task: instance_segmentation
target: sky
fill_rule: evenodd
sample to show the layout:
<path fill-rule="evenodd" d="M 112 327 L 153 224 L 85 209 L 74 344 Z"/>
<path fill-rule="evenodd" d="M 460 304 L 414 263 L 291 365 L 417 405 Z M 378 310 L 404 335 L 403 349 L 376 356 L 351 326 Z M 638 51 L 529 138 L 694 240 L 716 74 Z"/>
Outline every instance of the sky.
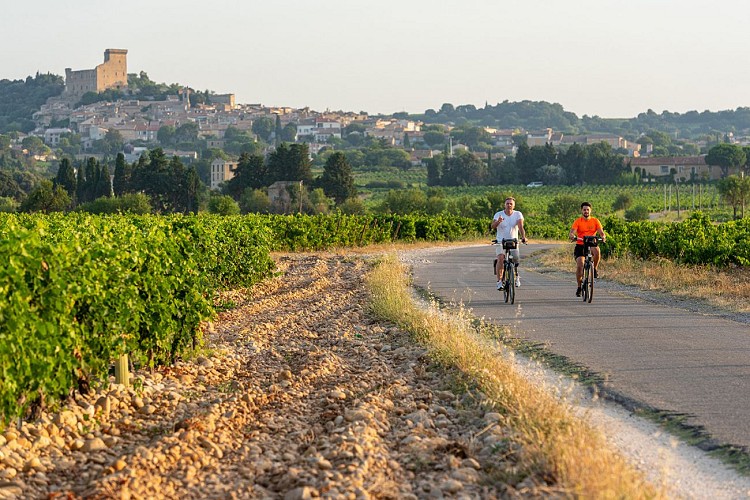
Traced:
<path fill-rule="evenodd" d="M 128 73 L 146 72 L 154 82 L 186 84 L 195 89 L 235 94 L 237 103 L 258 103 L 267 106 L 309 107 L 314 110 L 364 111 L 370 114 L 417 113 L 440 108 L 443 103 L 483 105 L 525 100 L 554 102 L 580 117 L 629 118 L 651 109 L 656 112 L 718 111 L 750 105 L 750 2 L 743 0 L 706 1 L 700 0 L 511 0 L 214 0 L 210 1 L 136 0 L 115 3 L 98 0 L 5 0 L 0 18 L 0 79 L 22 79 L 37 72 L 65 75 L 65 68 L 92 69 L 102 62 L 105 48 L 128 49 Z"/>

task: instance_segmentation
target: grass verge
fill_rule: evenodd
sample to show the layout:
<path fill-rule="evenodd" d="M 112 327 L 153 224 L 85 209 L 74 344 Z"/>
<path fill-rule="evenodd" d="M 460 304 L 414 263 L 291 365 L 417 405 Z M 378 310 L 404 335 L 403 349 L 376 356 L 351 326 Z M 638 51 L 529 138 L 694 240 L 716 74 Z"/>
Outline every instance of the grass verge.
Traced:
<path fill-rule="evenodd" d="M 641 260 L 630 257 L 611 257 L 602 261 L 601 269 L 606 273 L 606 279 L 628 285 L 635 286 L 643 290 L 667 293 L 676 297 L 689 298 L 733 313 L 750 313 L 750 269 L 738 268 L 718 269 L 708 265 L 699 266 L 679 264 L 667 259 Z M 543 267 L 574 273 L 575 269 L 570 245 L 564 245 L 557 249 L 541 254 L 537 259 Z"/>
<path fill-rule="evenodd" d="M 523 462 L 518 465 L 527 469 L 530 474 L 552 478 L 553 482 L 573 497 L 596 498 L 659 498 L 665 495 L 652 486 L 619 455 L 607 445 L 603 436 L 593 429 L 583 420 L 574 416 L 570 408 L 543 389 L 529 382 L 516 370 L 511 362 L 498 354 L 498 349 L 491 339 L 478 334 L 468 318 L 442 314 L 437 307 L 423 308 L 414 301 L 409 289 L 406 269 L 394 256 L 387 256 L 375 267 L 368 277 L 372 298 L 372 310 L 377 315 L 412 333 L 419 342 L 425 345 L 436 360 L 447 366 L 456 368 L 473 380 L 504 417 L 506 425 L 516 431 L 515 438 L 525 451 Z"/>

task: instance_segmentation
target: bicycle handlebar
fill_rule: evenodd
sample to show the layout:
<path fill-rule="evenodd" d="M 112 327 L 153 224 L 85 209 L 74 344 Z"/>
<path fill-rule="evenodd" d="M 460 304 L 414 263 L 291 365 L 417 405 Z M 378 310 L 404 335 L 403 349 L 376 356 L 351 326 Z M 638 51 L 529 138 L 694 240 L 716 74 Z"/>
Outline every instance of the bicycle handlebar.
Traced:
<path fill-rule="evenodd" d="M 494 239 L 490 241 L 492 245 L 497 245 L 502 243 L 497 240 L 498 239 Z M 525 238 L 520 240 L 521 243 L 526 244 L 528 240 Z"/>
<path fill-rule="evenodd" d="M 602 243 L 606 240 L 600 236 L 596 235 L 596 236 L 589 237 L 589 236 L 584 237 L 580 237 L 583 241 L 584 238 L 595 238 L 595 239 L 598 243 Z M 570 243 L 571 242 L 577 242 L 577 241 L 579 237 L 571 237 L 573 238 L 569 238 Z"/>

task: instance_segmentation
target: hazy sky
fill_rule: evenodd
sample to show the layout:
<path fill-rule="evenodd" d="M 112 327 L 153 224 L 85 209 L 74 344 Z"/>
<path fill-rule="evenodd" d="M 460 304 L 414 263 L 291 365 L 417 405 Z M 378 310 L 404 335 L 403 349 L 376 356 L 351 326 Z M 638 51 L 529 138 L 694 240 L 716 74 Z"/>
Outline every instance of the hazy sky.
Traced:
<path fill-rule="evenodd" d="M 235 94 L 237 102 L 375 113 L 420 112 L 446 103 L 482 106 L 504 101 L 539 100 L 557 103 L 579 116 L 632 117 L 647 110 L 677 112 L 732 109 L 750 105 L 750 3 L 746 0 L 705 1 L 701 0 L 516 0 L 380 0 L 214 0 L 210 1 L 136 0 L 115 3 L 98 0 L 5 0 L 0 15 L 0 78 L 19 79 L 40 71 L 64 75 L 65 68 L 90 69 L 102 62 L 105 48 L 128 48 L 128 73 L 144 71 L 156 82 L 187 84 L 196 89 Z"/>

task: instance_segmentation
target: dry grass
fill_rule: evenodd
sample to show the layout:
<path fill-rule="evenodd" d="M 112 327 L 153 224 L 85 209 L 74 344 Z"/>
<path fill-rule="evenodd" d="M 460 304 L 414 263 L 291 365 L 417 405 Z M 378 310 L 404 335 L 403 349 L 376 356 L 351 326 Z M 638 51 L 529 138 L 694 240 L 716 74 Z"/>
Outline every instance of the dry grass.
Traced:
<path fill-rule="evenodd" d="M 608 280 L 639 287 L 644 290 L 664 292 L 678 297 L 702 300 L 712 306 L 734 312 L 750 313 L 750 270 L 743 268 L 736 268 L 723 270 L 705 266 L 694 266 L 680 265 L 665 259 L 643 261 L 629 257 L 611 257 L 601 262 L 599 268 L 602 274 Z M 570 245 L 565 246 L 544 254 L 538 260 L 543 266 L 565 271 L 575 272 L 575 265 L 571 256 L 572 252 Z"/>
<path fill-rule="evenodd" d="M 548 478 L 571 497 L 584 498 L 661 498 L 663 494 L 654 488 L 619 455 L 607 446 L 603 436 L 593 429 L 584 421 L 574 416 L 570 407 L 542 388 L 530 382 L 519 373 L 508 359 L 498 355 L 498 348 L 490 339 L 479 336 L 467 317 L 443 315 L 436 306 L 426 309 L 417 304 L 409 291 L 406 268 L 393 257 L 386 257 L 370 274 L 368 281 L 372 294 L 372 308 L 377 315 L 394 322 L 412 333 L 426 345 L 437 359 L 460 370 L 472 379 L 506 419 L 505 424 L 516 431 L 516 439 L 525 451 L 522 465 L 531 476 Z"/>

